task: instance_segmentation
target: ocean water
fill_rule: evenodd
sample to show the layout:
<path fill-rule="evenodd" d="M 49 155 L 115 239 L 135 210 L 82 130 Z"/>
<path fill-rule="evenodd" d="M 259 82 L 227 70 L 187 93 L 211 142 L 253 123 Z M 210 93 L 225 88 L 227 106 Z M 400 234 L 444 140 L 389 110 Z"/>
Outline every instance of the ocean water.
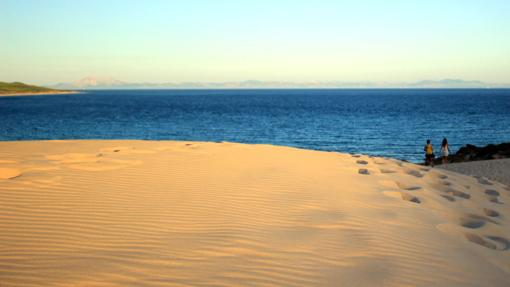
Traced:
<path fill-rule="evenodd" d="M 0 140 L 77 139 L 132 139 L 210 141 L 226 141 L 248 143 L 263 143 L 329 151 L 356 153 L 393 157 L 416 162 L 423 160 L 422 150 L 426 139 L 431 139 L 437 149 L 443 137 L 448 137 L 453 151 L 467 143 L 481 145 L 510 141 L 510 89 L 495 89 L 423 90 L 395 89 L 337 90 L 319 89 L 315 90 L 105 90 L 91 91 L 81 94 L 25 97 L 0 97 Z"/>

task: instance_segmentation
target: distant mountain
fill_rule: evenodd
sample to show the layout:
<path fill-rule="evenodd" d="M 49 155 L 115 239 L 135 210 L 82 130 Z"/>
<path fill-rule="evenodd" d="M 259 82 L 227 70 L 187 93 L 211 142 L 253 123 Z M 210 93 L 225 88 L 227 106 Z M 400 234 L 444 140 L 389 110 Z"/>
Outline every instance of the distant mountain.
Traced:
<path fill-rule="evenodd" d="M 126 83 L 110 77 L 101 78 L 93 77 L 87 77 L 82 79 L 75 82 L 73 83 L 78 87 L 91 87 L 110 86 L 121 86 L 126 84 Z"/>
<path fill-rule="evenodd" d="M 115 79 L 111 77 L 98 77 L 90 76 L 77 80 L 71 83 L 61 83 L 51 86 L 55 88 L 66 89 L 108 89 L 117 88 L 121 89 L 125 87 L 123 86 L 129 85 L 128 83 Z"/>
<path fill-rule="evenodd" d="M 61 83 L 50 87 L 64 89 L 245 89 L 268 88 L 487 88 L 510 87 L 510 85 L 506 85 L 490 84 L 479 81 L 468 81 L 457 79 L 427 80 L 411 83 L 363 82 L 345 82 L 339 81 L 319 82 L 320 81 L 309 82 L 262 81 L 254 80 L 224 82 L 179 82 L 157 83 L 131 83 L 122 81 L 109 77 L 105 77 L 101 78 L 89 76 L 71 83 Z"/>
<path fill-rule="evenodd" d="M 492 85 L 478 81 L 467 81 L 459 79 L 445 79 L 437 81 L 429 80 L 420 81 L 409 85 L 410 87 L 429 88 L 482 88 L 489 87 Z"/>

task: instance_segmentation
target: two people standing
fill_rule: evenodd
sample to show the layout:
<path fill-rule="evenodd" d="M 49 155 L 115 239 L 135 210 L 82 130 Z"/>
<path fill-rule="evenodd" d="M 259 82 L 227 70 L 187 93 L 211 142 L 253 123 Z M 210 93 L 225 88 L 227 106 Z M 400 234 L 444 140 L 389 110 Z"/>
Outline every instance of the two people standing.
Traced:
<path fill-rule="evenodd" d="M 424 148 L 425 154 L 425 165 L 427 165 L 434 166 L 434 162 L 435 156 L 433 147 L 430 140 L 427 140 L 427 142 Z M 448 139 L 444 138 L 441 145 L 441 150 L 440 150 L 442 158 L 442 162 L 443 164 L 447 164 L 448 162 L 448 158 L 449 154 L 451 151 L 449 148 Z"/>

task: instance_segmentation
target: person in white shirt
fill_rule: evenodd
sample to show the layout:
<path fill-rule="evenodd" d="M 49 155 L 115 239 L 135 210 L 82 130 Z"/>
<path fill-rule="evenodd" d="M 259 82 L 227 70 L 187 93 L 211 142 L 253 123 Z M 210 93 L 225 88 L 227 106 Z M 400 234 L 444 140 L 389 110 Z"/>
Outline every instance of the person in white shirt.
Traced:
<path fill-rule="evenodd" d="M 442 163 L 446 165 L 448 162 L 448 158 L 450 151 L 448 141 L 445 137 L 442 142 L 441 147 Z"/>

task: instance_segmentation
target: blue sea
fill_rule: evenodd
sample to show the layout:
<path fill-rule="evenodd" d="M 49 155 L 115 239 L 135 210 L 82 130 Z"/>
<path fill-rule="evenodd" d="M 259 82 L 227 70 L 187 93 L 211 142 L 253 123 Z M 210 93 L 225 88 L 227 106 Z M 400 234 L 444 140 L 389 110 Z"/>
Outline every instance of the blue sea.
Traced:
<path fill-rule="evenodd" d="M 319 150 L 366 154 L 393 157 L 416 162 L 423 160 L 422 151 L 425 140 L 430 139 L 437 148 L 443 137 L 447 137 L 454 152 L 466 143 L 481 145 L 510 141 L 510 89 L 360 89 L 346 90 L 316 89 L 293 90 L 277 89 L 273 90 L 93 90 L 81 94 L 17 97 L 0 97 L 0 140 L 85 139 L 135 139 L 158 140 L 218 141 L 273 144 Z"/>

